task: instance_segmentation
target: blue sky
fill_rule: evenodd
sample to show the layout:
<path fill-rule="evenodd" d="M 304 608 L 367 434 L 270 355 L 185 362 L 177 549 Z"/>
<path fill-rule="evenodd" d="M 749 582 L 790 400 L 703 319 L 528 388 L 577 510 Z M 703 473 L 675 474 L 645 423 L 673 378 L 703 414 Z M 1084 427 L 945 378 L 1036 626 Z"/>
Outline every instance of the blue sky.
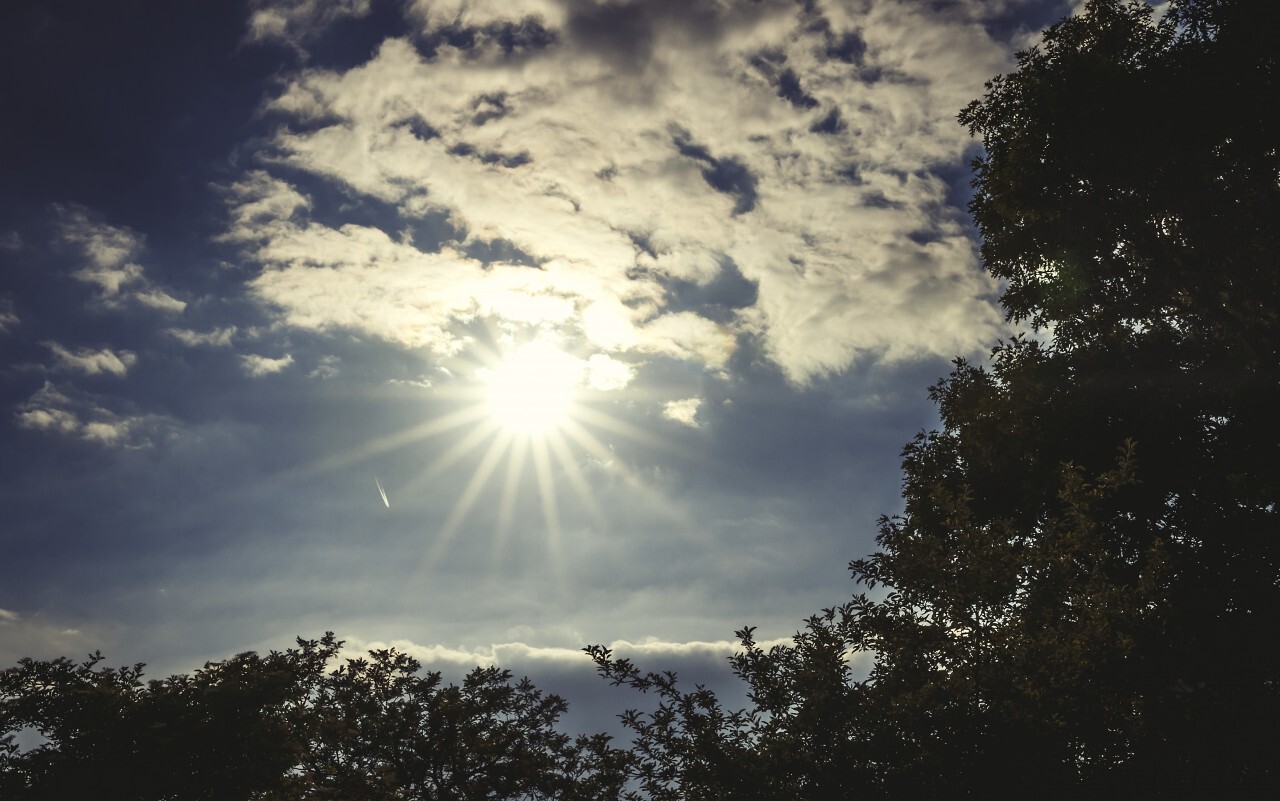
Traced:
<path fill-rule="evenodd" d="M 604 642 L 654 668 L 681 668 L 720 682 L 736 628 L 755 624 L 758 640 L 786 639 L 810 613 L 848 597 L 847 562 L 872 550 L 877 516 L 898 510 L 900 446 L 936 420 L 925 392 L 957 355 L 980 358 L 1006 332 L 966 214 L 968 163 L 978 151 L 954 115 L 1070 4 L 1038 1 L 748 0 L 256 0 L 179 3 L 16 2 L 4 5 L 0 194 L 0 661 L 102 650 L 114 662 L 147 661 L 158 674 L 332 630 L 357 648 L 392 642 L 440 669 L 497 661 L 568 695 L 607 705 L 580 647 Z"/>

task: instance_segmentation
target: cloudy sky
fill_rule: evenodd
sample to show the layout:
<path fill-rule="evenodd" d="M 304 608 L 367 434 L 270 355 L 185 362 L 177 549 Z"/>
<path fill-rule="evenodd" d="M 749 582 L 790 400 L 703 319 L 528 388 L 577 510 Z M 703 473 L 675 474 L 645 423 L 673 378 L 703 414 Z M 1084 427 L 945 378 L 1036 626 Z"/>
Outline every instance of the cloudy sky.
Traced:
<path fill-rule="evenodd" d="M 596 692 L 581 646 L 612 643 L 650 667 L 716 671 L 740 626 L 757 625 L 759 639 L 786 638 L 810 614 L 851 594 L 846 562 L 872 550 L 876 517 L 899 509 L 899 448 L 936 419 L 925 392 L 957 354 L 979 358 L 1006 332 L 967 217 L 968 163 L 979 150 L 954 116 L 1071 2 L 1024 0 L 223 0 L 115 3 L 21 0 L 4 4 L 0 179 L 0 663 L 102 649 L 113 662 L 146 661 L 162 674 L 331 629 L 356 647 L 395 642 L 437 667 L 499 662 L 570 694 Z"/>

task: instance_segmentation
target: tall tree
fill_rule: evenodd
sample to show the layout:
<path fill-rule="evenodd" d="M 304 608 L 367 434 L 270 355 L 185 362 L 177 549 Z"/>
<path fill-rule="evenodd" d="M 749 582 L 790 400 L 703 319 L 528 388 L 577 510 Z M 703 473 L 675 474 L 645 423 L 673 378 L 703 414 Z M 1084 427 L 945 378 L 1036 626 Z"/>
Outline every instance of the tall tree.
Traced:
<path fill-rule="evenodd" d="M 922 445 L 920 459 L 951 454 L 984 517 L 1030 524 L 1053 503 L 1051 479 L 1062 462 L 1103 470 L 1110 450 L 1125 438 L 1138 442 L 1138 483 L 1117 497 L 1118 518 L 1102 542 L 1117 578 L 1133 585 L 1150 573 L 1151 557 L 1158 552 L 1165 586 L 1157 617 L 1134 631 L 1133 703 L 1141 707 L 1141 729 L 1128 760 L 1162 783 L 1214 787 L 1275 781 L 1275 755 L 1263 733 L 1276 713 L 1280 663 L 1258 637 L 1258 626 L 1280 611 L 1280 378 L 1280 228 L 1280 132 L 1269 109 L 1277 95 L 1275 27 L 1280 18 L 1276 5 L 1224 0 L 1174 1 L 1159 22 L 1145 3 L 1091 2 L 1084 16 L 1064 21 L 1046 33 L 1044 45 L 1021 56 L 1017 72 L 989 84 L 986 96 L 965 110 L 960 120 L 983 139 L 987 155 L 977 161 L 972 212 L 983 238 L 982 256 L 992 274 L 1008 283 L 1002 302 L 1010 318 L 1037 327 L 1047 343 L 1017 342 L 998 349 L 990 372 L 963 365 L 936 391 L 946 432 L 935 444 Z"/>
<path fill-rule="evenodd" d="M 850 565 L 867 592 L 811 620 L 792 648 L 758 649 L 747 635 L 735 664 L 755 703 L 704 754 L 747 748 L 798 798 L 1115 794 L 1173 797 L 1196 791 L 1240 795 L 1280 789 L 1273 724 L 1280 712 L 1280 662 L 1265 635 L 1280 609 L 1280 359 L 1280 134 L 1274 121 L 1280 5 L 1239 0 L 1171 0 L 1160 17 L 1143 1 L 1090 0 L 1081 15 L 1061 20 L 959 116 L 986 149 L 975 165 L 973 211 L 986 266 L 1006 287 L 1001 300 L 1010 320 L 1031 330 L 995 348 L 988 366 L 958 363 L 932 391 L 943 424 L 904 449 L 904 515 L 881 521 L 877 552 Z M 681 691 L 597 650 L 598 668 L 613 681 L 661 691 L 675 719 L 632 718 L 640 745 L 653 752 L 694 747 L 707 715 L 680 706 Z M 723 797 L 705 773 L 685 767 L 675 776 L 706 797 Z M 865 681 L 848 676 L 848 653 L 873 654 L 874 666 Z M 824 759 L 838 755 L 847 783 L 833 784 Z"/>

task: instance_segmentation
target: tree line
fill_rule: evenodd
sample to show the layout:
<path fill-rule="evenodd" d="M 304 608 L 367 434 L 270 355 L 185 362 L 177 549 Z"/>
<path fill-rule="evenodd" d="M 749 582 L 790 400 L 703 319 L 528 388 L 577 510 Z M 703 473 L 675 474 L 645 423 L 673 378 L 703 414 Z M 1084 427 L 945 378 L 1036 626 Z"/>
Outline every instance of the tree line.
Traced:
<path fill-rule="evenodd" d="M 930 391 L 942 423 L 903 449 L 903 514 L 880 519 L 876 552 L 850 564 L 856 595 L 811 617 L 789 645 L 762 649 L 745 628 L 731 666 L 750 691 L 746 709 L 726 709 L 714 694 L 595 647 L 587 649 L 603 679 L 657 697 L 650 711 L 623 714 L 631 742 L 565 735 L 556 728 L 566 702 L 498 669 L 476 669 L 459 685 L 448 685 L 403 654 L 380 650 L 332 669 L 338 646 L 332 635 L 264 656 L 246 653 L 189 674 L 143 684 L 141 666 L 107 670 L 96 655 L 85 662 L 23 660 L 0 680 L 0 799 L 70 798 L 88 792 L 136 799 L 857 799 L 1280 796 L 1280 659 L 1272 643 L 1280 602 L 1280 148 L 1275 111 L 1280 4 L 1227 0 L 1173 0 L 1157 14 L 1147 3 L 1091 0 L 1081 15 L 1058 22 L 958 116 L 985 149 L 974 165 L 972 214 L 986 268 L 1001 282 L 1003 310 L 1027 332 L 997 345 L 984 365 L 961 360 Z M 12 735 L 28 726 L 49 742 L 20 752 Z M 861 651 L 874 657 L 870 676 L 854 677 L 849 657 Z"/>

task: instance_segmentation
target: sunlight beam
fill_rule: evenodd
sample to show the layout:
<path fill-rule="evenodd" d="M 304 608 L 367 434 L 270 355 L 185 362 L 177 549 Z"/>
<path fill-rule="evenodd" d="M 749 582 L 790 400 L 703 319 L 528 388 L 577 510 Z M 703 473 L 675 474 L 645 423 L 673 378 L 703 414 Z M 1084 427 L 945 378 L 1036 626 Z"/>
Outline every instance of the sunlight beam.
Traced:
<path fill-rule="evenodd" d="M 461 440 L 456 443 L 416 476 L 411 481 L 401 493 L 412 495 L 451 466 L 477 447 L 497 430 L 497 426 L 488 420 L 478 425 Z"/>
<path fill-rule="evenodd" d="M 603 511 L 593 494 L 569 448 L 562 431 L 558 430 L 550 433 L 547 438 L 551 450 L 582 504 L 600 531 L 607 529 L 607 521 Z"/>
<path fill-rule="evenodd" d="M 520 482 L 529 448 L 529 441 L 527 437 L 517 437 L 509 454 L 506 475 L 499 506 L 493 557 L 495 561 L 505 548 L 506 540 L 513 523 L 515 507 Z"/>
<path fill-rule="evenodd" d="M 533 438 L 530 443 L 533 459 L 534 468 L 548 536 L 550 554 L 558 572 L 561 568 L 561 528 L 552 472 L 546 442 L 541 438 Z"/>
<path fill-rule="evenodd" d="M 509 431 L 500 431 L 490 444 L 484 456 L 472 475 L 467 485 L 455 503 L 449 516 L 441 527 L 434 544 L 427 557 L 427 564 L 433 564 L 443 553 L 456 534 L 463 521 L 500 462 L 501 458 L 508 450 L 514 435 Z"/>
<path fill-rule="evenodd" d="M 428 438 L 482 419 L 485 415 L 484 410 L 472 407 L 458 410 L 385 436 L 367 443 L 362 446 L 329 457 L 299 471 L 300 475 L 310 475 L 364 460 L 376 455 L 407 446 L 417 441 Z"/>

